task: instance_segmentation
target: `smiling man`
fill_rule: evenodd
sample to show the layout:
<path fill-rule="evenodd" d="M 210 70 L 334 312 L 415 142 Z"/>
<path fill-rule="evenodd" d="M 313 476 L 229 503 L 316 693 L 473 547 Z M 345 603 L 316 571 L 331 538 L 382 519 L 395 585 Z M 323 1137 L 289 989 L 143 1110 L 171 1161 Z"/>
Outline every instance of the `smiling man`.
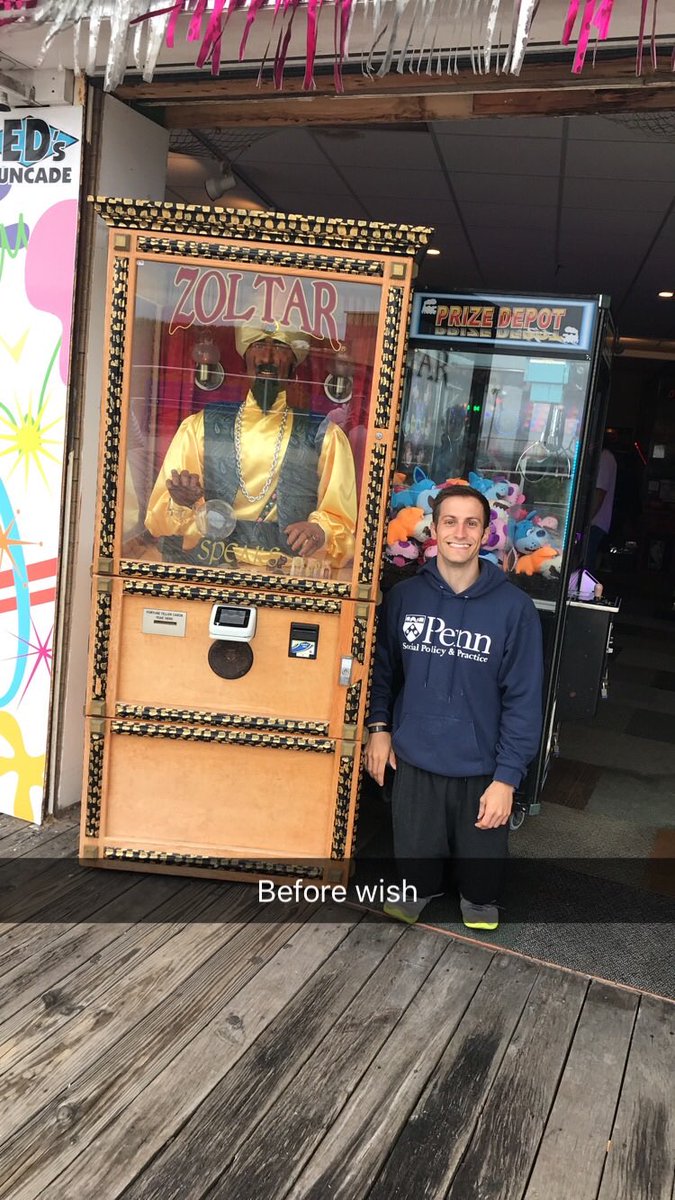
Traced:
<path fill-rule="evenodd" d="M 416 576 L 395 586 L 387 596 L 379 624 L 369 711 L 365 768 L 381 786 L 387 764 L 395 770 L 392 798 L 395 855 L 406 882 L 416 888 L 418 900 L 384 907 L 387 914 L 414 923 L 428 900 L 442 891 L 445 860 L 455 858 L 463 920 L 469 928 L 496 929 L 499 921 L 497 904 L 503 879 L 513 795 L 537 750 L 541 733 L 543 669 L 540 620 L 532 602 L 494 565 L 478 556 L 487 537 L 490 511 L 485 496 L 463 484 L 442 489 L 433 502 L 433 531 L 439 552 Z"/>

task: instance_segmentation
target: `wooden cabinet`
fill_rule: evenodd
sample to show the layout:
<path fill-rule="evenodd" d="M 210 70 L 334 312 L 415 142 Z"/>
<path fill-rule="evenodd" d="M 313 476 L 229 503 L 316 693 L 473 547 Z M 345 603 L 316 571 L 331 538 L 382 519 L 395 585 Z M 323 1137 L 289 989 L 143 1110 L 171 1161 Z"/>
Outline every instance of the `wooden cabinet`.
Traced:
<path fill-rule="evenodd" d="M 397 431 L 406 326 L 415 253 L 426 243 L 427 229 L 101 199 L 95 207 L 111 228 L 106 375 L 91 633 L 88 738 L 80 856 L 85 863 L 248 879 L 268 875 L 346 880 L 355 829 L 362 740 L 386 509 Z M 230 617 L 224 632 L 214 617 L 217 608 Z"/>

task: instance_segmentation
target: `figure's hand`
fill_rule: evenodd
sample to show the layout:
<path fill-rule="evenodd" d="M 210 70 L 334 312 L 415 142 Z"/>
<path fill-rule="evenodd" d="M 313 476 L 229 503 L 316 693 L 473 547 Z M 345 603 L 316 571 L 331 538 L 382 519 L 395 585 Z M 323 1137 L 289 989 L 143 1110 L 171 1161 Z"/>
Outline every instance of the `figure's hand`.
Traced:
<path fill-rule="evenodd" d="M 486 789 L 480 798 L 479 805 L 478 820 L 474 823 L 478 829 L 493 829 L 508 823 L 512 811 L 514 788 L 500 781 L 493 781 Z"/>
<path fill-rule="evenodd" d="M 166 486 L 172 500 L 179 506 L 191 508 L 204 496 L 204 491 L 198 476 L 185 470 L 181 471 L 172 470 L 170 479 L 166 479 Z"/>
<path fill-rule="evenodd" d="M 365 753 L 364 764 L 367 771 L 376 781 L 379 785 L 383 785 L 386 766 L 390 765 L 395 771 L 396 767 L 396 758 L 392 747 L 391 734 L 384 731 L 369 734 Z"/>
<path fill-rule="evenodd" d="M 297 522 L 289 525 L 284 529 L 290 548 L 297 554 L 307 558 L 318 552 L 323 546 L 325 542 L 325 534 L 323 530 L 316 522 Z"/>

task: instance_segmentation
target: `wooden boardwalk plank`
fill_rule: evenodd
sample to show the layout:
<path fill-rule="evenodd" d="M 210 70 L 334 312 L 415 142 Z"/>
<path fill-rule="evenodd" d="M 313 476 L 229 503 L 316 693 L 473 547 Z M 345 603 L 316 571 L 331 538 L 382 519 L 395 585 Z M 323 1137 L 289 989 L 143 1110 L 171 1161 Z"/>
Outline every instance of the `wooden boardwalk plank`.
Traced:
<path fill-rule="evenodd" d="M 368 1196 L 374 1200 L 407 1200 L 411 1197 L 436 1199 L 442 1195 L 459 1163 L 471 1136 L 473 1126 L 488 1095 L 499 1066 L 538 975 L 538 969 L 532 963 L 509 956 L 495 956 L 468 1009 L 456 1030 Z"/>
<path fill-rule="evenodd" d="M 675 1004 L 643 996 L 640 1002 L 622 1090 L 598 1200 L 671 1200 L 673 1174 L 675 1170 Z"/>
<path fill-rule="evenodd" d="M 460 942 L 450 941 L 443 955 L 403 1017 L 364 1075 L 356 1092 L 340 1114 L 291 1189 L 288 1200 L 350 1200 L 365 1195 L 406 1122 L 439 1059 L 467 1008 L 492 959 L 491 952 Z M 287 1193 L 281 1188 L 278 1200 Z"/>
<path fill-rule="evenodd" d="M 256 910 L 234 889 L 227 889 L 213 902 L 207 894 L 184 906 L 180 895 L 167 905 L 174 914 L 173 923 L 139 926 L 131 944 L 115 946 L 89 969 L 78 973 L 70 985 L 61 989 L 58 1004 L 36 1000 L 0 1029 L 0 1087 L 5 1098 L 15 1105 L 11 1121 L 3 1120 L 4 1134 L 23 1124 L 68 1081 L 78 1069 L 85 1070 L 94 1052 L 103 1052 L 138 1019 L 142 1019 L 235 934 L 238 926 L 221 922 L 219 918 L 232 912 L 234 920 L 249 917 Z M 21 1060 L 30 1054 L 35 1068 L 45 1072 L 46 1079 L 39 1095 L 23 1095 Z M 213 922 L 200 925 L 193 923 L 198 919 Z"/>
<path fill-rule="evenodd" d="M 638 995 L 594 982 L 589 990 L 564 1071 L 525 1195 L 526 1200 L 596 1200 L 604 1167 L 638 1003 Z"/>
<path fill-rule="evenodd" d="M 336 1029 L 317 1051 L 255 1133 L 229 1171 L 210 1195 L 253 1195 L 281 1200 L 296 1179 L 291 1196 L 350 1200 L 367 1194 L 368 1188 L 409 1115 L 492 960 L 490 951 L 445 939 L 444 952 L 365 1071 L 367 1056 L 361 1039 L 354 1037 L 350 1027 L 356 1023 L 358 1006 L 373 1006 L 366 990 L 342 1017 L 346 1030 L 345 1046 L 335 1044 Z M 263 1167 L 267 1155 L 270 1167 Z M 398 982 L 393 991 L 398 998 Z"/>
<path fill-rule="evenodd" d="M 133 875 L 105 873 L 105 878 L 92 878 L 94 872 L 81 872 L 81 888 L 75 889 L 63 901 L 58 915 L 64 919 L 57 921 L 45 920 L 40 922 L 30 919 L 7 927 L 3 932 L 0 925 L 0 985 L 3 989 L 3 1004 L 0 1008 L 0 1022 L 6 1015 L 4 988 L 9 987 L 17 969 L 27 965 L 33 956 L 44 956 L 44 951 L 52 948 L 58 953 L 57 948 L 67 944 L 69 933 L 80 928 L 85 931 L 87 921 L 107 921 L 106 911 L 109 905 L 120 899 L 124 905 L 124 898 L 143 886 L 138 877 Z"/>
<path fill-rule="evenodd" d="M 126 1191 L 124 1200 L 193 1200 L 206 1192 L 277 1098 L 282 1096 L 301 1066 L 330 1031 L 347 1006 L 401 939 L 404 928 L 381 922 L 361 924 L 333 954 L 297 996 L 212 1092 L 175 1138 Z"/>
<path fill-rule="evenodd" d="M 58 1025 L 67 1012 L 74 1014 L 110 990 L 116 971 L 127 973 L 134 961 L 140 961 L 165 942 L 212 901 L 212 893 L 205 883 L 202 890 L 176 887 L 177 878 L 166 877 L 159 888 L 154 881 L 150 889 L 139 883 L 115 899 L 99 913 L 100 919 L 96 923 L 71 926 L 59 937 L 58 927 L 40 927 L 52 936 L 52 945 L 46 944 L 39 953 L 33 953 L 2 977 L 2 1006 L 0 1014 L 0 1073 L 9 1066 L 8 1043 L 12 1048 L 12 1062 L 18 1061 L 18 1032 L 28 1027 L 35 1044 L 40 1044 Z M 143 923 L 150 914 L 152 918 L 148 928 Z"/>
<path fill-rule="evenodd" d="M 19 859 L 3 867 L 0 872 L 0 931 L 14 924 L 24 921 L 54 921 L 59 919 L 63 898 L 76 893 L 83 883 L 84 870 L 72 854 L 69 842 L 69 834 L 53 839 L 54 854 L 49 856 L 32 855 L 29 862 Z M 59 857 L 72 861 L 56 862 Z M 104 872 L 95 871 L 96 876 Z"/>
<path fill-rule="evenodd" d="M 89 1197 L 119 1194 L 164 1147 L 216 1085 L 295 996 L 361 919 L 355 912 L 353 922 L 304 924 L 192 1041 L 128 1104 L 92 1108 L 78 1127 L 78 1156 L 49 1186 L 44 1195 L 51 1200 L 73 1200 L 84 1187 Z"/>
<path fill-rule="evenodd" d="M 254 889 L 237 886 L 234 901 L 239 907 L 239 914 L 230 914 L 231 924 L 191 925 L 150 957 L 144 970 L 140 967 L 119 979 L 114 998 L 103 997 L 93 1012 L 87 1009 L 46 1045 L 33 1053 L 30 1067 L 41 1077 L 42 1095 L 27 1099 L 21 1067 L 3 1080 L 3 1099 L 17 1105 L 10 1122 L 14 1132 L 4 1140 L 0 1165 L 0 1195 L 16 1200 L 33 1199 L 78 1152 L 78 1128 L 81 1121 L 88 1130 L 87 1118 L 94 1108 L 110 1115 L 132 1100 L 199 1032 L 292 935 L 310 911 L 278 905 L 261 921 L 244 922 Z"/>
<path fill-rule="evenodd" d="M 547 969 L 542 971 L 531 993 L 487 1100 L 472 1140 L 447 1193 L 447 1200 L 514 1200 L 522 1196 L 534 1161 L 589 984 L 585 977 Z"/>
<path fill-rule="evenodd" d="M 354 1092 L 369 1065 L 384 1045 L 447 948 L 445 935 L 401 939 L 301 1069 L 293 1075 L 283 1093 L 249 1137 L 208 1195 L 215 1200 L 251 1200 L 275 1200 L 285 1192 Z"/>

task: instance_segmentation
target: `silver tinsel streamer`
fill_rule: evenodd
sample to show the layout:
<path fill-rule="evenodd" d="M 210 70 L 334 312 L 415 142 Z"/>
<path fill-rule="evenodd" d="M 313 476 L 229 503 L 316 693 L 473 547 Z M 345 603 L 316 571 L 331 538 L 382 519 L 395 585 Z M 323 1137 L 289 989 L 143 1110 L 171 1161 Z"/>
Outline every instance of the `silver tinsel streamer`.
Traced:
<path fill-rule="evenodd" d="M 336 30 L 336 80 L 341 78 L 342 62 L 349 57 L 348 41 L 357 6 L 368 11 L 373 27 L 369 50 L 361 52 L 364 73 L 385 76 L 390 70 L 454 74 L 468 61 L 476 74 L 494 69 L 519 74 L 540 0 L 480 0 L 332 0 Z M 271 4 L 262 0 L 226 0 L 207 9 L 201 0 L 37 0 L 36 6 L 8 18 L 0 5 L 0 28 L 16 20 L 27 25 L 48 26 L 44 49 L 67 28 L 73 31 L 75 69 L 92 76 L 101 67 L 97 57 L 104 29 L 108 34 L 104 86 L 111 91 L 123 80 L 131 58 L 146 81 L 151 81 L 163 44 L 172 42 L 180 16 L 183 30 L 186 17 L 192 17 L 186 41 L 204 44 L 196 59 L 199 67 L 211 57 L 214 74 L 218 72 L 226 24 L 230 14 L 243 8 L 248 14 L 247 32 L 253 20 L 269 21 Z M 583 20 L 573 70 L 583 69 L 590 23 L 599 41 L 607 39 L 615 0 L 567 0 L 562 42 L 568 45 L 579 13 L 589 16 L 585 26 Z M 285 22 L 286 34 L 280 63 L 275 60 L 275 76 L 281 81 L 284 60 L 290 48 L 290 22 L 303 0 L 275 0 L 274 10 Z M 306 60 L 312 64 L 316 51 L 318 14 L 332 6 L 327 2 L 313 5 L 313 16 L 307 27 Z M 632 0 L 640 21 L 637 72 L 642 72 L 642 49 L 650 0 Z M 657 0 L 651 0 L 651 55 L 655 61 Z M 510 22 L 510 34 L 502 44 L 501 28 Z M 211 34 L 202 32 L 202 15 L 211 15 L 205 22 Z M 238 48 L 234 46 L 223 58 L 236 58 Z M 310 65 L 305 86 L 314 85 Z M 246 36 L 238 50 L 243 55 Z M 500 32 L 495 50 L 498 23 Z"/>

